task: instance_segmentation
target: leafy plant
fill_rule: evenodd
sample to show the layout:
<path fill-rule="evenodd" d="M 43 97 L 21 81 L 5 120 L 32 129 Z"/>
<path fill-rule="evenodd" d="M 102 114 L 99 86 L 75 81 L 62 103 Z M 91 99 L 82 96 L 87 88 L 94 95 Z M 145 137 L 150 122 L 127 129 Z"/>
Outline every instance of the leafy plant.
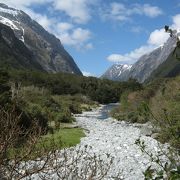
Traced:
<path fill-rule="evenodd" d="M 155 155 L 150 152 L 147 151 L 146 148 L 145 142 L 140 140 L 141 139 L 137 139 L 135 143 L 137 145 L 138 145 L 142 152 L 148 156 L 152 162 L 154 163 L 159 167 L 155 169 L 151 166 L 150 166 L 145 170 L 144 174 L 145 180 L 159 180 L 163 179 L 172 180 L 178 180 L 180 177 L 180 167 L 179 162 L 180 158 L 178 153 L 177 150 L 169 147 L 168 151 L 164 151 L 162 150 L 157 152 L 159 153 Z M 166 157 L 166 162 L 163 162 L 161 159 L 162 155 Z"/>

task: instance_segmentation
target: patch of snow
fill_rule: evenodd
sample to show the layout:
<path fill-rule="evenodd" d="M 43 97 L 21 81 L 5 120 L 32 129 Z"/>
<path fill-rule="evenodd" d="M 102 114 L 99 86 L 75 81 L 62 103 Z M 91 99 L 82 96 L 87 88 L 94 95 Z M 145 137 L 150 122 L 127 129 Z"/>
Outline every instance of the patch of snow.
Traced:
<path fill-rule="evenodd" d="M 119 71 L 118 77 L 119 76 L 120 76 L 122 72 L 123 71 Z"/>
<path fill-rule="evenodd" d="M 10 27 L 11 29 L 15 30 L 19 30 L 19 28 L 12 22 L 14 21 L 9 20 L 9 19 L 2 16 L 0 16 L 0 22 Z"/>
<path fill-rule="evenodd" d="M 0 7 L 0 12 L 11 14 L 11 15 L 16 16 L 19 14 L 19 11 L 10 9 L 8 9 Z"/>
<path fill-rule="evenodd" d="M 24 39 L 24 29 L 22 27 L 22 31 L 23 33 L 20 39 L 23 43 L 25 42 Z"/>

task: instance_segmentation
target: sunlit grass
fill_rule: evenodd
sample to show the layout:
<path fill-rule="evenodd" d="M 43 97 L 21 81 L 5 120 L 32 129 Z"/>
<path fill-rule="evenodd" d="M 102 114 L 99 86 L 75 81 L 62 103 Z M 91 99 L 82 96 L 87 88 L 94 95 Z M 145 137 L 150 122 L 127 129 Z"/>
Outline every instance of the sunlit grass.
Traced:
<path fill-rule="evenodd" d="M 48 134 L 42 137 L 40 144 L 42 144 L 46 146 L 49 150 L 51 148 L 51 144 L 53 140 L 57 147 L 61 149 L 61 148 L 74 146 L 79 143 L 80 143 L 80 139 L 85 136 L 83 129 L 79 128 L 62 128 L 64 129 L 60 129 L 54 132 L 54 134 Z"/>

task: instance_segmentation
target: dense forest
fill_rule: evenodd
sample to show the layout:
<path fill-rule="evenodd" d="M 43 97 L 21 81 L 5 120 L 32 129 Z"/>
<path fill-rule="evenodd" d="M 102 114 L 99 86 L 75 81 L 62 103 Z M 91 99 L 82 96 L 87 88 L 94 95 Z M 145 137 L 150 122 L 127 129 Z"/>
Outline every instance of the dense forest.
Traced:
<path fill-rule="evenodd" d="M 108 80 L 99 79 L 94 77 L 86 77 L 75 75 L 62 73 L 54 74 L 50 74 L 36 71 L 10 70 L 1 70 L 0 75 L 1 83 L 0 102 L 3 107 L 10 108 L 14 105 L 18 114 L 22 113 L 21 119 L 23 123 L 26 127 L 30 125 L 31 119 L 37 119 L 41 127 L 48 129 L 52 129 L 51 124 L 55 124 L 56 128 L 58 128 L 60 122 L 71 122 L 74 120 L 71 113 L 81 113 L 84 107 L 83 104 L 87 104 L 91 105 L 99 103 L 107 103 L 118 102 L 121 94 L 126 91 L 140 90 L 143 86 L 131 78 L 128 82 L 115 82 Z"/>

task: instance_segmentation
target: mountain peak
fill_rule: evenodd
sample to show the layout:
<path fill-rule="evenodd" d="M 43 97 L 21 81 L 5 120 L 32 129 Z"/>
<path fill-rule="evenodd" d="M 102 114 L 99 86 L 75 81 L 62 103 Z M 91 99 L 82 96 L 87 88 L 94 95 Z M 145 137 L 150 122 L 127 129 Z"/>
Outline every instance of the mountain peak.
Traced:
<path fill-rule="evenodd" d="M 113 65 L 100 77 L 105 78 L 112 80 L 122 80 L 118 78 L 120 78 L 122 74 L 129 72 L 132 67 L 132 65 L 130 64 L 122 64 L 118 63 Z"/>
<path fill-rule="evenodd" d="M 64 48 L 60 40 L 50 33 L 45 30 L 42 26 L 35 21 L 31 19 L 32 18 L 22 11 L 9 7 L 7 5 L 0 3 L 0 23 L 10 27 L 14 32 L 15 36 L 24 43 L 24 44 L 32 54 L 35 62 L 36 61 L 37 61 L 44 71 L 56 73 L 57 72 L 64 72 L 77 74 L 82 75 L 82 73 L 76 64 L 73 59 L 69 54 Z"/>

